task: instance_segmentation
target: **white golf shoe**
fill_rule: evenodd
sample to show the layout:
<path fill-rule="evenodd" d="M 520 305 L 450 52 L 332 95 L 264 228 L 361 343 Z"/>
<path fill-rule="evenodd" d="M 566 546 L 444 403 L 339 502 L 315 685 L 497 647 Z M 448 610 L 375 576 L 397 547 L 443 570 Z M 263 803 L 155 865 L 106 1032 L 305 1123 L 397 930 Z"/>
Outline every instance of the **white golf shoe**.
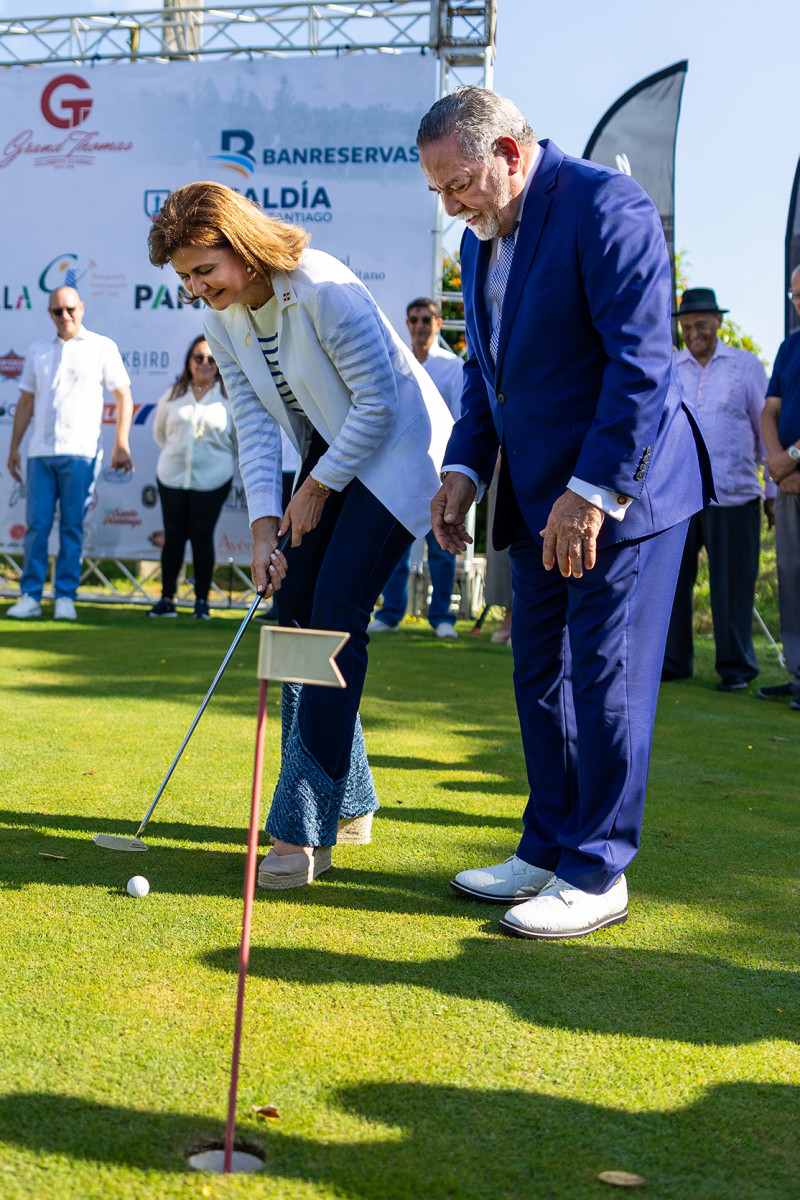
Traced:
<path fill-rule="evenodd" d="M 5 615 L 12 618 L 23 619 L 41 615 L 41 604 L 31 596 L 23 594 L 19 600 L 7 610 Z"/>
<path fill-rule="evenodd" d="M 77 620 L 77 615 L 75 605 L 73 600 L 68 597 L 57 597 L 55 603 L 54 619 L 59 620 Z"/>
<path fill-rule="evenodd" d="M 553 872 L 527 863 L 513 854 L 499 865 L 462 871 L 450 882 L 450 886 L 459 893 L 473 899 L 487 903 L 502 904 L 520 903 L 535 896 L 555 878 Z"/>
<path fill-rule="evenodd" d="M 500 926 L 505 932 L 532 939 L 553 940 L 583 936 L 607 926 L 625 922 L 628 916 L 627 907 L 628 896 L 625 876 L 621 875 L 609 891 L 600 895 L 586 892 L 557 877 L 535 897 L 509 910 L 500 922 Z"/>

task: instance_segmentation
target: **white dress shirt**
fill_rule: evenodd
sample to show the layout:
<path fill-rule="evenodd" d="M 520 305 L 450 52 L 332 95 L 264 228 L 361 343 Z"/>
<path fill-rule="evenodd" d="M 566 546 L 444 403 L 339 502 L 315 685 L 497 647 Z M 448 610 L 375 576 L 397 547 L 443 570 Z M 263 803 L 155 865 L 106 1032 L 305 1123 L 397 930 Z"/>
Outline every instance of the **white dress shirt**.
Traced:
<path fill-rule="evenodd" d="M 464 360 L 450 350 L 441 346 L 436 342 L 429 348 L 425 360 L 420 364 L 429 374 L 448 407 L 455 421 L 459 418 L 461 410 L 461 398 L 463 383 Z"/>
<path fill-rule="evenodd" d="M 33 393 L 34 401 L 28 457 L 65 456 L 94 458 L 98 454 L 103 414 L 103 387 L 112 392 L 131 383 L 116 344 L 109 338 L 92 332 L 82 326 L 74 337 L 63 342 L 57 335 L 34 342 L 28 350 L 19 386 L 22 392 Z"/>
<path fill-rule="evenodd" d="M 156 470 L 158 481 L 170 488 L 197 491 L 214 491 L 233 477 L 236 449 L 235 431 L 231 407 L 221 390 L 218 382 L 198 401 L 190 392 L 171 400 L 172 387 L 162 395 L 157 404 L 153 433 L 156 443 L 162 448 Z"/>

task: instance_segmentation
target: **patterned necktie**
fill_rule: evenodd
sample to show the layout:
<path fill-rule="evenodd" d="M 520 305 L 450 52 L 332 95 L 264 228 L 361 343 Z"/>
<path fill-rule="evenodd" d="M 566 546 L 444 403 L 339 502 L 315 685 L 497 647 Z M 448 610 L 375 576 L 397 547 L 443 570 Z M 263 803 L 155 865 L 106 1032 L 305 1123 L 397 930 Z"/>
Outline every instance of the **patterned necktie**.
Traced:
<path fill-rule="evenodd" d="M 497 319 L 490 338 L 490 350 L 492 357 L 496 362 L 501 323 L 503 302 L 513 258 L 517 225 L 515 224 L 511 231 L 501 238 L 497 262 L 489 283 L 489 302 L 497 304 Z"/>

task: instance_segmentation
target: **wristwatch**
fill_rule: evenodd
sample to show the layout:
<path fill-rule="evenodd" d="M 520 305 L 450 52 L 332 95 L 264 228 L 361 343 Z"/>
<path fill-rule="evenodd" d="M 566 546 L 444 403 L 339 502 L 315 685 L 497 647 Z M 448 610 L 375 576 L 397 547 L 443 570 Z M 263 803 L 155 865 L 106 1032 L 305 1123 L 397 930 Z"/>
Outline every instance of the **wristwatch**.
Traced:
<path fill-rule="evenodd" d="M 326 495 L 330 493 L 332 489 L 318 480 L 313 477 L 309 475 L 309 478 L 312 483 L 315 484 L 321 494 Z"/>
<path fill-rule="evenodd" d="M 787 452 L 790 458 L 794 461 L 800 460 L 800 449 L 797 445 L 792 445 L 788 448 Z"/>

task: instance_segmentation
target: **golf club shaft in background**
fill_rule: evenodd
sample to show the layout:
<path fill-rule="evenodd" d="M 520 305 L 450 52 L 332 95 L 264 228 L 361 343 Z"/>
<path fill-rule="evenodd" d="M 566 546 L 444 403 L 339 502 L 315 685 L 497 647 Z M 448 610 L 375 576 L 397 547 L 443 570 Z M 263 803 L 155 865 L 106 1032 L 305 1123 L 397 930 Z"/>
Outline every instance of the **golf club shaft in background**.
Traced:
<path fill-rule="evenodd" d="M 262 598 L 262 593 L 257 593 L 239 629 L 236 634 L 226 655 L 182 743 L 137 831 L 135 836 L 139 839 L 148 822 L 202 715 L 210 700 L 212 695 Z M 277 551 L 283 553 L 288 546 L 291 538 L 291 530 L 288 530 L 277 546 Z"/>

